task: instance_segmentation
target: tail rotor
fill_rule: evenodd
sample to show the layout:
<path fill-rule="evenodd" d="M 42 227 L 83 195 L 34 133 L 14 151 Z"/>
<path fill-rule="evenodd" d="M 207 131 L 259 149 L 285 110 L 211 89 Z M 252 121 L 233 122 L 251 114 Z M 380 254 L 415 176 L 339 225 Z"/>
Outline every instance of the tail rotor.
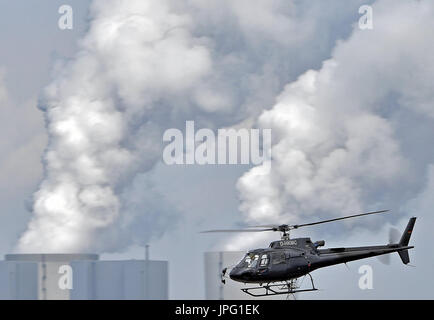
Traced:
<path fill-rule="evenodd" d="M 391 227 L 389 230 L 389 244 L 398 244 L 399 240 L 400 240 L 401 234 L 397 228 Z M 386 265 L 390 265 L 390 254 L 386 254 L 377 257 L 380 262 Z"/>

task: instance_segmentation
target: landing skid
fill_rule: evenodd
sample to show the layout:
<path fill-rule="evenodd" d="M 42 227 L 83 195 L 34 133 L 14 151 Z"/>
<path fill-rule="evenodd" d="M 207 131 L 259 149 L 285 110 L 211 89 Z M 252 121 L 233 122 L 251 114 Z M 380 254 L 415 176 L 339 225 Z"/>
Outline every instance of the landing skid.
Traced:
<path fill-rule="evenodd" d="M 296 282 L 299 279 L 294 279 L 281 283 L 276 284 L 272 284 L 268 283 L 267 285 L 256 287 L 246 288 L 240 289 L 245 293 L 251 296 L 256 297 L 273 296 L 277 295 L 294 294 L 299 292 L 303 292 L 316 291 L 318 290 L 314 285 L 312 277 L 309 273 L 310 281 L 311 279 L 312 288 L 304 289 L 299 289 Z M 262 293 L 255 293 L 259 291 L 262 291 Z"/>

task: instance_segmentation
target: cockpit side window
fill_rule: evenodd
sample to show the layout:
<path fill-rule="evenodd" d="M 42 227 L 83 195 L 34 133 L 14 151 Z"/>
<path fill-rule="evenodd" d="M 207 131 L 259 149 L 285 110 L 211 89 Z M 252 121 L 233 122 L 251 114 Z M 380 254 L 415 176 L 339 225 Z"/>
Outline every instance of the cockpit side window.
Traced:
<path fill-rule="evenodd" d="M 264 267 L 268 265 L 269 261 L 268 255 L 267 254 L 263 254 L 261 257 L 260 263 L 259 265 L 260 267 Z"/>

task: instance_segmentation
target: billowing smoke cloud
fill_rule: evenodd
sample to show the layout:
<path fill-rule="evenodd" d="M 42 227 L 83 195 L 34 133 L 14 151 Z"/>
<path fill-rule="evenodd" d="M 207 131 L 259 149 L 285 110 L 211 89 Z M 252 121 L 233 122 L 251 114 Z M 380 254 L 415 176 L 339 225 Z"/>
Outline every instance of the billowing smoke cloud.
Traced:
<path fill-rule="evenodd" d="M 190 23 L 188 17 L 170 12 L 165 1 L 152 2 L 134 1 L 95 1 L 92 8 L 94 18 L 88 33 L 82 41 L 81 50 L 74 61 L 58 67 L 56 78 L 46 90 L 42 104 L 46 115 L 49 143 L 44 158 L 46 176 L 35 196 L 34 209 L 35 215 L 19 242 L 18 250 L 23 251 L 65 252 L 110 250 L 121 245 L 114 225 L 121 227 L 130 222 L 127 215 L 121 215 L 121 211 L 131 210 L 122 206 L 121 195 L 128 183 L 137 172 L 149 170 L 160 157 L 161 126 L 155 118 L 165 114 L 164 105 L 158 102 L 166 96 L 175 96 L 196 86 L 204 75 L 210 71 L 211 61 L 208 51 L 189 31 Z M 148 193 L 153 190 L 146 187 Z M 162 215 L 161 219 L 169 219 Z"/>
<path fill-rule="evenodd" d="M 103 251 L 118 250 L 135 241 L 144 241 L 161 233 L 172 218 L 172 212 L 163 195 L 159 195 L 146 175 L 161 158 L 161 138 L 164 130 L 173 127 L 183 127 L 186 120 L 195 120 L 198 125 L 213 128 L 232 125 L 255 118 L 265 108 L 271 105 L 277 93 L 304 70 L 327 58 L 336 40 L 347 35 L 348 29 L 337 26 L 346 25 L 357 15 L 358 0 L 351 4 L 336 18 L 335 12 L 340 6 L 340 1 L 287 4 L 287 1 L 206 1 L 189 0 L 179 1 L 143 1 L 95 0 L 92 5 L 89 31 L 81 42 L 79 51 L 74 59 L 56 66 L 52 83 L 46 88 L 39 106 L 45 113 L 49 142 L 44 157 L 45 177 L 34 197 L 34 216 L 19 241 L 17 250 L 24 252 L 44 252 Z"/>
<path fill-rule="evenodd" d="M 428 165 L 434 162 L 434 152 L 426 144 L 434 135 L 434 97 L 432 89 L 434 66 L 433 54 L 434 46 L 430 40 L 434 35 L 434 5 L 427 1 L 386 1 L 374 3 L 374 29 L 361 31 L 356 25 L 350 38 L 336 46 L 331 59 L 325 61 L 319 70 L 309 70 L 296 81 L 287 85 L 271 110 L 263 112 L 257 121 L 259 127 L 272 129 L 273 137 L 271 172 L 262 172 L 262 167 L 255 167 L 238 180 L 238 186 L 242 203 L 240 208 L 246 221 L 250 223 L 296 223 L 385 208 L 398 211 L 424 187 Z M 246 246 L 235 240 L 228 248 L 238 248 Z M 353 223 L 367 223 L 361 219 Z M 256 240 L 252 237 L 249 244 Z"/>

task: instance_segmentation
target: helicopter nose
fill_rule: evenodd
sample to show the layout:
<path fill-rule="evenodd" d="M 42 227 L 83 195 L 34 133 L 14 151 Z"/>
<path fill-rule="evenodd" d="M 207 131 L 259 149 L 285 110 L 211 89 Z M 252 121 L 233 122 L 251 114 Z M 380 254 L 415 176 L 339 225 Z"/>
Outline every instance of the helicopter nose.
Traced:
<path fill-rule="evenodd" d="M 233 268 L 235 269 L 232 269 L 229 275 L 231 279 L 235 281 L 239 281 L 243 280 L 244 276 L 244 270 L 237 268 Z"/>
<path fill-rule="evenodd" d="M 240 271 L 235 268 L 233 269 L 232 269 L 229 275 L 229 276 L 231 279 L 236 281 L 240 279 Z"/>

